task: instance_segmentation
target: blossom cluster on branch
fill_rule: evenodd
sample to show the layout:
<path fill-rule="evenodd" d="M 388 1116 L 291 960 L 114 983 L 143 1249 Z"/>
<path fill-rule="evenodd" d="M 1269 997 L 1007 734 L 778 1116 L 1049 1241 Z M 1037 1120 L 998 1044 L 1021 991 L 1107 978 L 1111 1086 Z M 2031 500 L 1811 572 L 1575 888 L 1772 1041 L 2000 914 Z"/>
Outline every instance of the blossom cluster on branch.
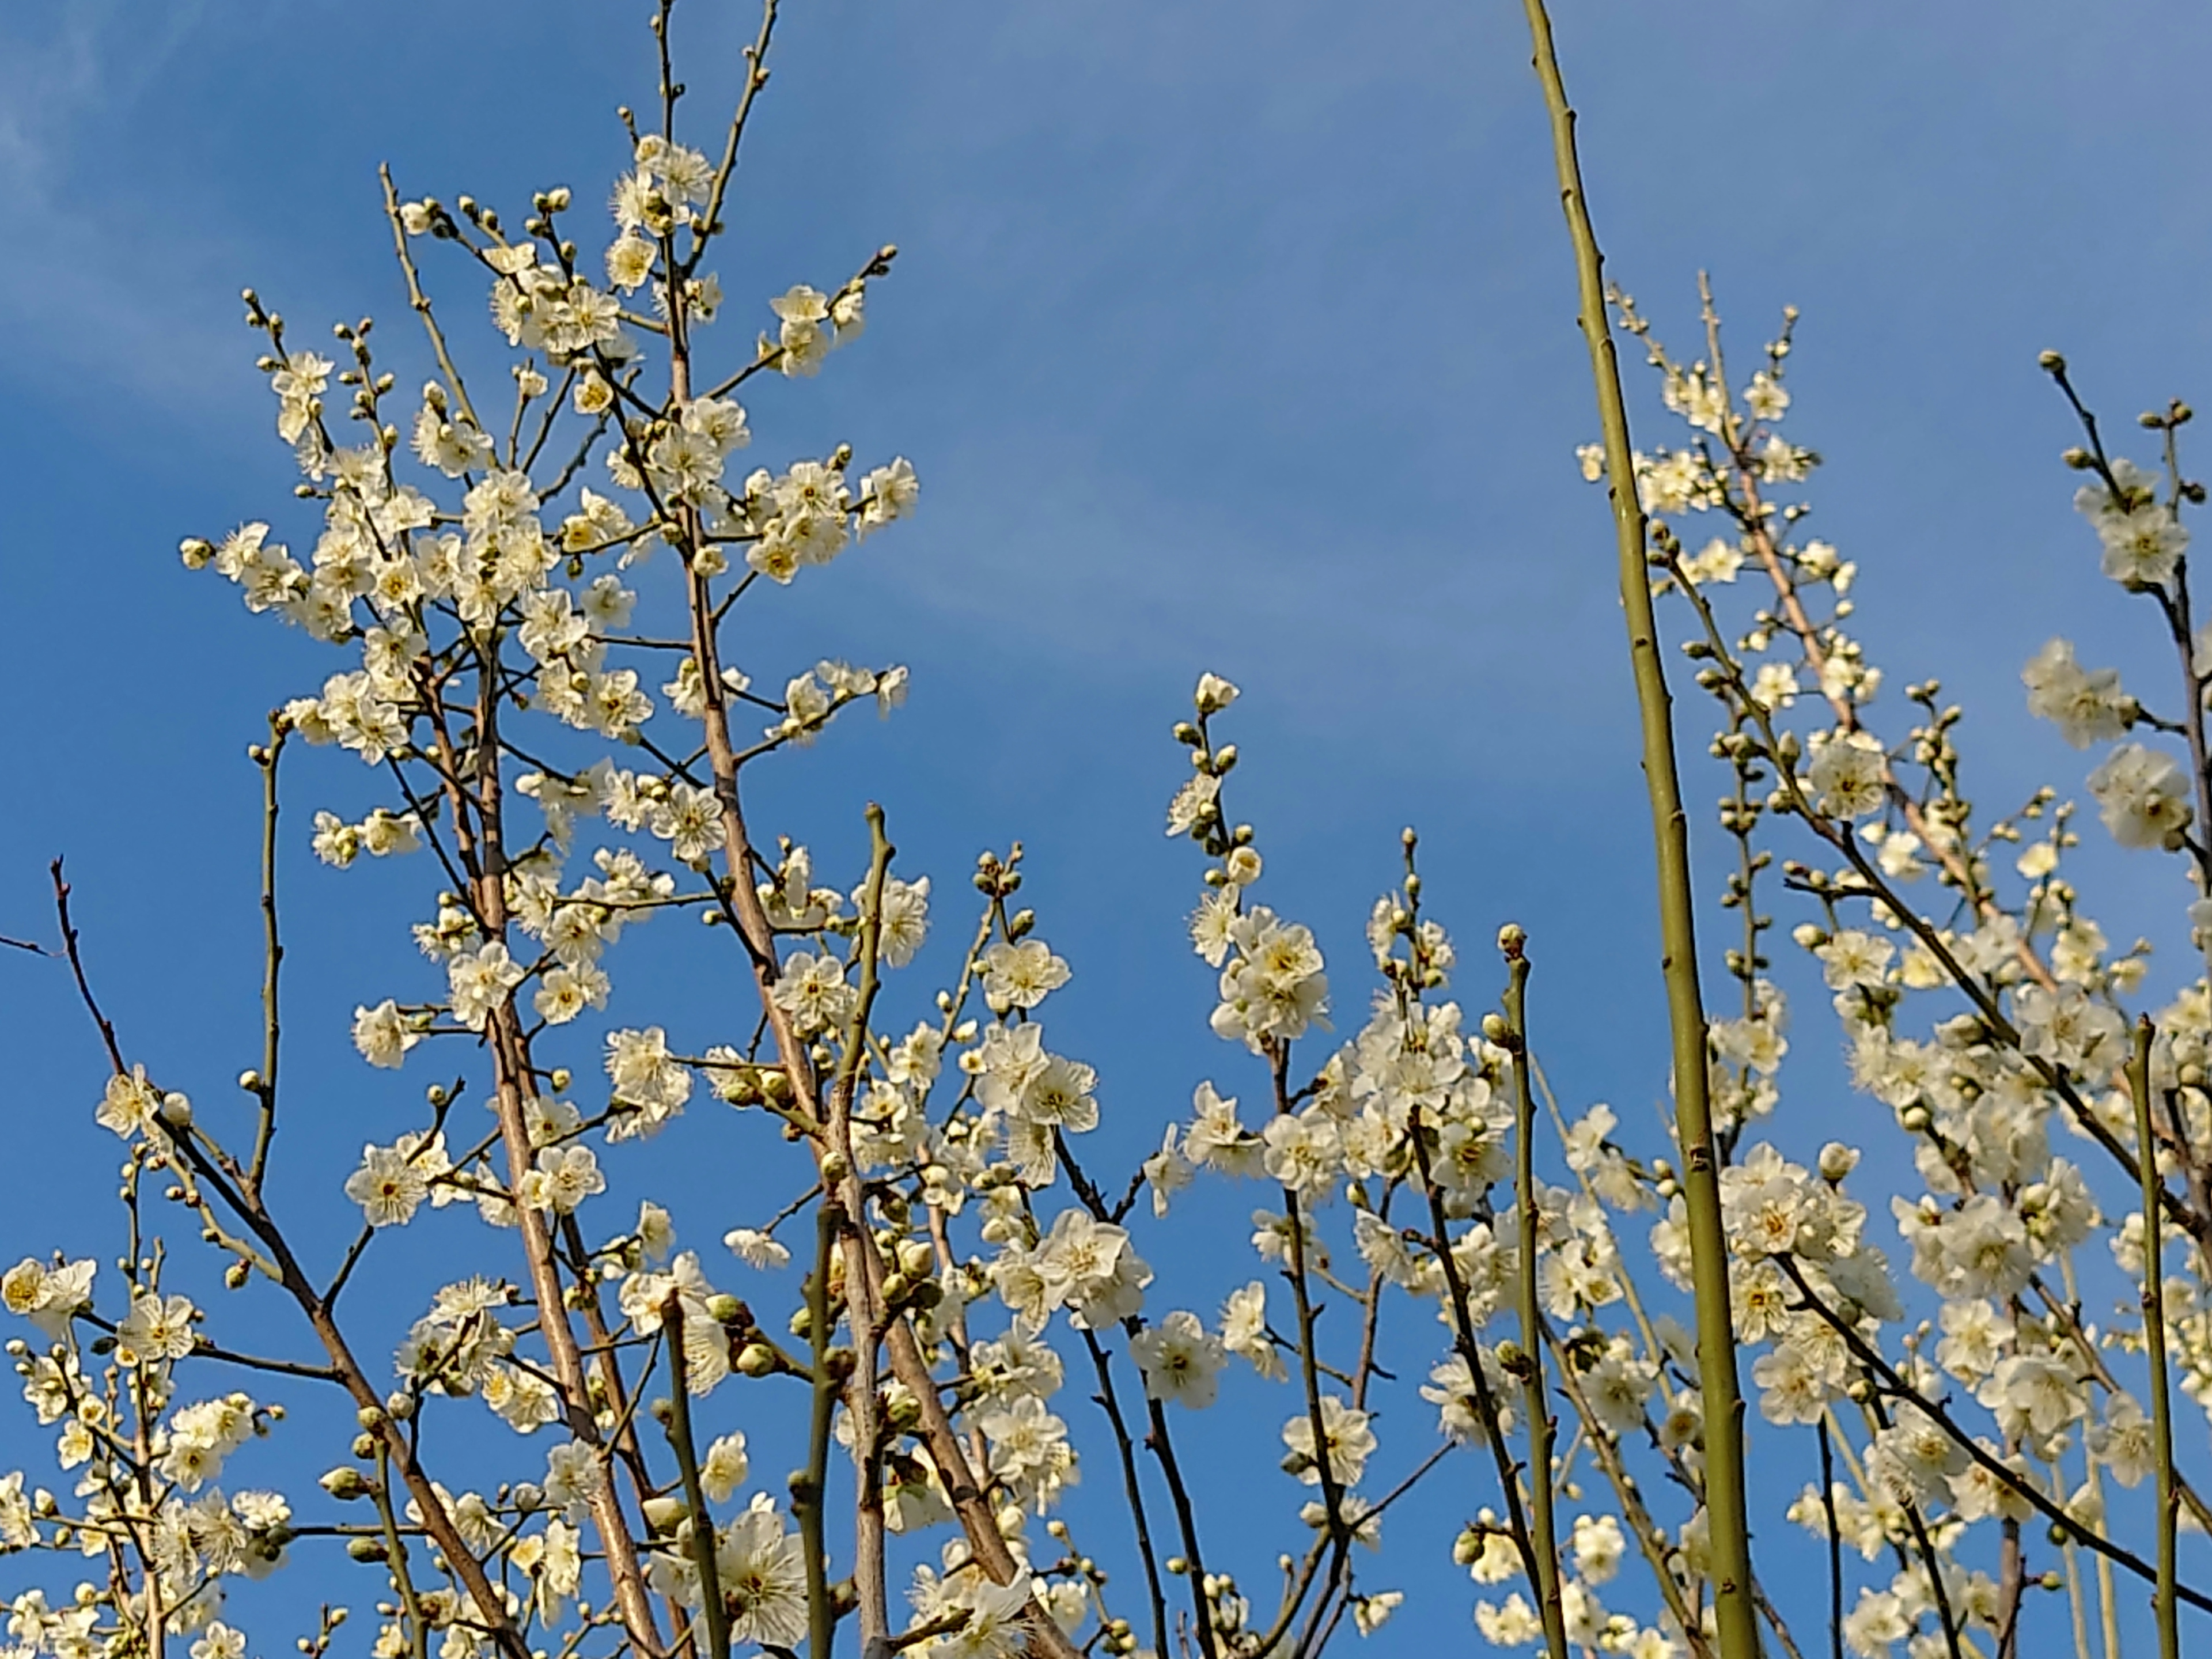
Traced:
<path fill-rule="evenodd" d="M 973 916 L 946 981 L 908 999 L 944 894 L 899 864 L 884 812 L 868 805 L 869 859 L 836 873 L 749 817 L 754 772 L 831 732 L 854 704 L 890 716 L 906 670 L 799 656 L 738 622 L 916 511 L 914 468 L 848 447 L 750 468 L 741 397 L 821 373 L 861 329 L 893 248 L 828 286 L 788 287 L 760 307 L 772 325 L 718 357 L 709 325 L 742 308 L 710 266 L 777 20 L 769 0 L 718 149 L 682 138 L 665 0 L 656 130 L 622 112 L 629 143 L 610 218 L 578 214 L 566 188 L 538 192 L 521 223 L 384 182 L 398 275 L 434 368 L 404 393 L 372 322 L 339 324 L 332 356 L 245 295 L 299 474 L 295 512 L 182 544 L 271 620 L 337 653 L 319 689 L 284 702 L 252 757 L 262 775 L 266 1038 L 246 1109 L 204 1111 L 103 1014 L 56 866 L 62 953 L 94 1015 L 112 1073 L 93 1110 L 125 1147 L 120 1273 L 89 1260 L 27 1257 L 0 1278 L 10 1348 L 67 1492 L 0 1477 L 0 1547 L 75 1561 L 8 1606 L 15 1650 L 58 1659 L 245 1659 L 225 1589 L 350 1558 L 299 1647 L 318 1659 L 372 1606 L 377 1659 L 726 1659 L 732 1651 L 1306 1658 L 1384 1627 L 1407 1599 L 1377 1553 L 1392 1508 L 1419 1484 L 1457 1483 L 1465 1524 L 1404 1545 L 1468 1572 L 1474 1624 L 1503 1647 L 1743 1659 L 1725 1638 L 1686 1170 L 1716 1159 L 1731 1329 L 1765 1446 L 1809 1436 L 1824 1474 L 1768 1519 L 1826 1543 L 1834 1639 L 1863 1656 L 2022 1652 L 2035 1598 L 2063 1595 L 2079 1650 L 2118 1626 L 2124 1583 L 2181 1603 L 2175 1534 L 2212 1517 L 2180 1465 L 2168 1382 L 2212 1413 L 2212 995 L 2201 958 L 2154 995 L 2148 942 L 2114 948 L 2069 876 L 2077 815 L 2054 789 L 2002 817 L 1965 793 L 1960 710 L 1918 683 L 1903 729 L 1884 732 L 1881 674 L 1850 626 L 1857 567 L 1802 529 L 1816 463 L 1785 432 L 1790 327 L 1742 385 L 1729 379 L 1709 295 L 1704 356 L 1673 356 L 1624 295 L 1620 322 L 1647 347 L 1679 444 L 1637 456 L 1650 577 L 1713 700 L 1733 1008 L 1707 1025 L 1711 1151 L 1629 1134 L 1604 1105 L 1569 1111 L 1553 1096 L 1524 933 L 1482 954 L 1504 989 L 1470 1009 L 1453 988 L 1471 970 L 1425 903 L 1416 836 L 1371 906 L 1358 994 L 1312 931 L 1269 902 L 1259 832 L 1234 812 L 1228 679 L 1206 673 L 1175 727 L 1191 775 L 1167 805 L 1169 836 L 1195 849 L 1189 946 L 1214 976 L 1211 1030 L 1224 1045 L 1156 1152 L 1114 1178 L 1082 1139 L 1101 1120 L 1098 1069 L 1048 1042 L 1045 1008 L 1073 978 L 1019 897 L 1020 845 L 984 854 Z M 370 1066 L 435 1070 L 422 1107 L 378 1123 L 343 1183 L 352 1241 L 335 1263 L 303 1260 L 278 1130 L 301 1104 L 281 1084 L 278 783 L 296 744 L 350 751 L 386 797 L 364 817 L 315 811 L 307 841 L 323 864 L 410 857 L 430 875 L 411 929 L 426 962 L 353 1015 L 353 1040 Z M 2212 632 L 2192 614 L 2184 513 L 2205 490 L 2185 475 L 2180 404 L 2146 416 L 2162 471 L 2111 456 L 2055 356 L 2045 365 L 2081 422 L 2078 505 L 2106 574 L 2154 611 L 2179 682 L 2169 715 L 2056 639 L 2027 665 L 2028 707 L 2100 758 L 2085 781 L 2119 846 L 2180 860 L 2193 950 L 2212 943 Z M 617 1208 L 610 1175 L 649 1185 L 707 1103 L 805 1155 L 805 1188 L 771 1217 Z M 1787 1128 L 1790 1000 L 1768 953 L 1778 888 L 1804 960 L 1784 974 L 1826 993 L 1850 1072 L 1910 1156 L 1863 1165 L 1863 1149 Z M 1188 1413 L 1207 1411 L 1233 1370 L 1282 1391 L 1274 1543 L 1256 1573 L 1244 1558 L 1264 1528 L 1241 1480 L 1232 1525 L 1218 1470 L 1188 1460 Z M 673 1018 L 602 1027 L 617 971 L 650 996 L 633 934 L 695 915 L 723 940 L 727 1019 L 711 1042 Z M 1215 1307 L 1183 1306 L 1170 1237 L 1180 1209 L 1260 1193 L 1251 1278 Z M 441 1282 L 423 1283 L 396 1352 L 366 1352 L 344 1298 L 380 1240 L 410 1226 L 444 1230 Z M 357 1431 L 314 1489 L 258 1490 L 256 1444 L 298 1389 L 337 1390 Z M 162 1205 L 234 1289 L 273 1285 L 289 1322 L 237 1334 L 175 1288 Z M 487 297 L 509 392 L 462 374 L 431 289 L 451 270 Z M 448 1478 L 424 1455 L 431 1414 L 473 1414 L 507 1472 L 495 1485 Z M 781 1390 L 806 1426 L 801 1468 L 773 1484 L 750 1390 Z M 1078 1545 L 1063 1509 L 1079 1479 L 1120 1492 L 1128 1535 Z M 1792 1655 L 1818 1620 L 1770 1575 L 1748 1586 L 1765 1629 Z"/>

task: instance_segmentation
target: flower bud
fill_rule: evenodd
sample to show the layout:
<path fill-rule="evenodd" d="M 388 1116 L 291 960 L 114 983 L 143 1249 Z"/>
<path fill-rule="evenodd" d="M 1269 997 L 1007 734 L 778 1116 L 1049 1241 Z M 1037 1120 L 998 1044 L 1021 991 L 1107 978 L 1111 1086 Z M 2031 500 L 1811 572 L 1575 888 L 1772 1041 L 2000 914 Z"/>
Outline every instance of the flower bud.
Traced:
<path fill-rule="evenodd" d="M 168 1127 L 179 1129 L 188 1127 L 192 1121 L 192 1109 L 189 1098 L 181 1092 L 171 1091 L 162 1097 L 160 1109 L 161 1121 Z"/>
<path fill-rule="evenodd" d="M 349 1466 L 337 1466 L 325 1472 L 319 1480 L 319 1483 L 330 1496 L 340 1501 L 351 1501 L 366 1496 L 369 1490 L 368 1483 L 357 1470 Z"/>
<path fill-rule="evenodd" d="M 351 1443 L 351 1455 L 358 1459 L 368 1460 L 375 1455 L 377 1442 L 373 1436 L 365 1432 L 356 1436 Z"/>
<path fill-rule="evenodd" d="M 733 1295 L 725 1292 L 720 1292 L 706 1299 L 706 1310 L 709 1317 L 720 1324 L 732 1324 L 747 1317 L 749 1310 L 744 1302 Z"/>
<path fill-rule="evenodd" d="M 386 1560 L 388 1553 L 385 1544 L 381 1540 L 366 1536 L 356 1536 L 350 1539 L 347 1545 L 347 1553 L 355 1561 L 363 1563 L 375 1563 Z"/>
<path fill-rule="evenodd" d="M 654 1533 L 671 1535 L 688 1514 L 688 1505 L 682 1497 L 665 1495 L 647 1499 L 641 1507 L 644 1517 Z"/>
<path fill-rule="evenodd" d="M 742 1349 L 737 1359 L 737 1369 L 746 1376 L 757 1378 L 767 1376 L 776 1369 L 776 1360 L 773 1350 L 763 1343 L 750 1343 Z"/>
<path fill-rule="evenodd" d="M 896 1248 L 897 1269 L 910 1279 L 920 1279 L 927 1276 L 934 1266 L 935 1257 L 933 1249 L 927 1243 L 917 1239 L 909 1239 L 900 1242 Z"/>
<path fill-rule="evenodd" d="M 1858 1151 L 1839 1142 L 1831 1141 L 1823 1146 L 1819 1156 L 1819 1170 L 1824 1179 L 1832 1183 L 1839 1182 L 1848 1176 L 1856 1167 L 1861 1156 Z"/>
<path fill-rule="evenodd" d="M 1502 1014 L 1493 1011 L 1484 1016 L 1481 1024 L 1482 1035 L 1488 1042 L 1502 1045 L 1510 1035 L 1510 1027 Z"/>

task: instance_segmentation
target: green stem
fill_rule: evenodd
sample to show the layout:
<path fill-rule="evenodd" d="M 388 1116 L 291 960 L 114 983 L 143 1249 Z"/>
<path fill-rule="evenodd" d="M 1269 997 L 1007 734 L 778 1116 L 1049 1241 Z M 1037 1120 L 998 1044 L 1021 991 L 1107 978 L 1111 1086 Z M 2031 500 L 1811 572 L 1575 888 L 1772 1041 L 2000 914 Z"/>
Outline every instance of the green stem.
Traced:
<path fill-rule="evenodd" d="M 688 1363 L 684 1347 L 684 1315 L 679 1295 L 672 1291 L 665 1302 L 663 1316 L 670 1370 L 670 1414 L 665 1428 L 678 1462 L 689 1514 L 689 1548 L 699 1580 L 708 1651 L 696 1659 L 727 1659 L 731 1644 L 726 1610 L 718 1577 L 715 1531 L 705 1496 L 689 1406 Z"/>
<path fill-rule="evenodd" d="M 2155 1441 L 2158 1509 L 2156 1572 L 2154 1607 L 2159 1631 L 2160 1659 L 2179 1659 L 2177 1528 L 2178 1502 L 2166 1338 L 2162 1303 L 2162 1225 L 2160 1176 L 2151 1117 L 2149 1064 L 2154 1033 L 2148 1018 L 2137 1021 L 2127 1074 L 2137 1133 L 2142 1198 L 2144 1276 L 2142 1304 Z"/>
<path fill-rule="evenodd" d="M 836 1613 L 828 1576 L 824 1519 L 828 1452 L 838 1383 L 830 1361 L 832 1330 L 829 1287 L 833 1243 L 844 1222 L 841 1205 L 826 1195 L 818 1207 L 815 1267 L 805 1288 L 811 1356 L 812 1404 L 806 1468 L 793 1481 L 793 1495 L 805 1558 L 810 1656 L 813 1659 L 828 1659 L 832 1651 Z"/>
<path fill-rule="evenodd" d="M 1534 1106 L 1528 1066 L 1525 988 L 1531 967 L 1525 954 L 1525 933 L 1510 925 L 1499 934 L 1510 975 L 1504 999 L 1508 1047 L 1513 1055 L 1516 1128 L 1516 1191 L 1519 1224 L 1517 1288 L 1522 1354 L 1520 1367 L 1530 1449 L 1528 1475 L 1535 1583 L 1550 1659 L 1568 1659 L 1554 1515 L 1553 1455 L 1557 1427 L 1548 1408 L 1542 1363 L 1543 1330 L 1537 1275 L 1540 1218 L 1534 1175 Z"/>
<path fill-rule="evenodd" d="M 375 1485 L 373 1491 L 393 1584 L 398 1595 L 413 1659 L 428 1659 L 428 1622 L 411 1577 L 408 1554 L 389 1492 L 389 1449 L 380 1439 L 375 1449 Z"/>
<path fill-rule="evenodd" d="M 1575 139 L 1575 116 L 1565 94 L 1544 0 L 1523 0 L 1534 45 L 1534 63 L 1549 111 L 1557 173 L 1578 274 L 1580 320 L 1592 362 L 1618 545 L 1619 580 L 1641 714 L 1644 758 L 1656 856 L 1663 969 L 1669 1002 L 1678 1138 L 1692 1265 L 1699 1372 L 1705 1429 L 1706 1486 L 1717 1632 L 1722 1659 L 1757 1659 L 1760 1650 L 1752 1580 L 1743 1455 L 1743 1428 L 1708 1085 L 1705 1023 L 1698 976 L 1686 817 L 1681 803 L 1671 717 L 1645 562 L 1645 522 L 1636 488 L 1625 403 L 1605 300 L 1601 258 L 1585 201 Z"/>

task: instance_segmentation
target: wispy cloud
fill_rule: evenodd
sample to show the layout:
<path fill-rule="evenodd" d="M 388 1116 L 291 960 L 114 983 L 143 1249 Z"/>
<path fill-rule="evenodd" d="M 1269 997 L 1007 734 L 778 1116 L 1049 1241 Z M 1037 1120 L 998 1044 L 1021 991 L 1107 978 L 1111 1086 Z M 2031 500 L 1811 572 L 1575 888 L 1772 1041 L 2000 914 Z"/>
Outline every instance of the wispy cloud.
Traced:
<path fill-rule="evenodd" d="M 117 153 L 108 136 L 163 90 L 185 50 L 210 15 L 205 0 L 179 0 L 153 9 L 119 0 L 75 0 L 40 15 L 19 8 L 0 21 L 0 222 L 38 256 L 0 261 L 0 309 L 36 325 L 14 332 L 10 349 L 20 374 L 35 377 L 40 392 L 81 403 L 134 398 L 173 411 L 202 402 L 212 374 L 235 363 L 240 344 L 234 328 L 217 325 L 204 302 L 221 239 L 197 228 L 206 222 L 183 203 L 149 191 Z"/>

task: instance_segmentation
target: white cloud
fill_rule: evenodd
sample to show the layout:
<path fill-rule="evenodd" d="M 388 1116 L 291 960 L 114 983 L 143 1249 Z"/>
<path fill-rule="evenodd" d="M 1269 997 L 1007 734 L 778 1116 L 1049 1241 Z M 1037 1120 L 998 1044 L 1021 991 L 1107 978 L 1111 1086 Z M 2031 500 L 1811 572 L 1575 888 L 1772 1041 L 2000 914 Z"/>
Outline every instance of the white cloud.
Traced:
<path fill-rule="evenodd" d="M 205 0 L 177 0 L 154 9 L 116 0 L 75 0 L 41 15 L 15 8 L 0 25 L 0 225 L 38 257 L 0 261 L 0 310 L 30 325 L 14 331 L 12 350 L 39 392 L 73 400 L 129 397 L 177 410 L 201 401 L 210 374 L 235 364 L 241 342 L 235 327 L 218 325 L 197 299 L 209 291 L 217 240 L 193 230 L 193 216 L 173 204 L 152 199 L 101 146 L 102 135 L 137 105 L 160 94 L 180 52 L 207 16 Z"/>

